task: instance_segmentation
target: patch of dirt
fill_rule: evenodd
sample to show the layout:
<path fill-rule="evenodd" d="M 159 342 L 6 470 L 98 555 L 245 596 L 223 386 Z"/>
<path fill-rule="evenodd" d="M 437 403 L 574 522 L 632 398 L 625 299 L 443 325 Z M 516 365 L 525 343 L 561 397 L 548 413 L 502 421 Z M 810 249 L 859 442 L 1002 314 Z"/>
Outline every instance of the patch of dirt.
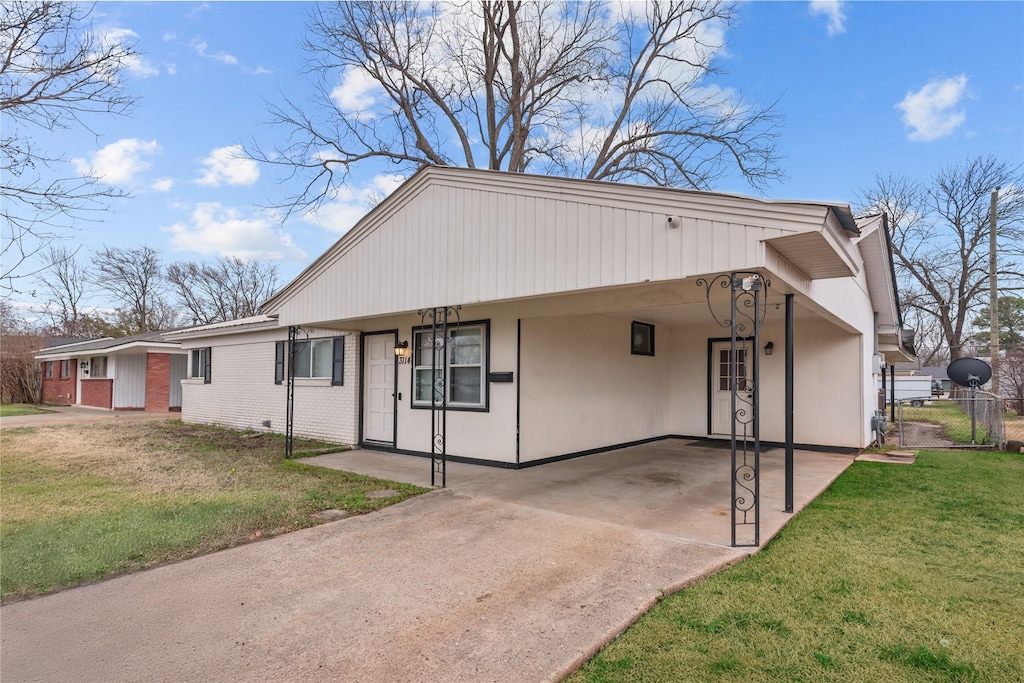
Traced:
<path fill-rule="evenodd" d="M 954 442 L 945 437 L 942 425 L 926 422 L 902 422 L 902 437 L 898 442 L 908 447 L 937 447 L 944 448 L 953 446 Z"/>

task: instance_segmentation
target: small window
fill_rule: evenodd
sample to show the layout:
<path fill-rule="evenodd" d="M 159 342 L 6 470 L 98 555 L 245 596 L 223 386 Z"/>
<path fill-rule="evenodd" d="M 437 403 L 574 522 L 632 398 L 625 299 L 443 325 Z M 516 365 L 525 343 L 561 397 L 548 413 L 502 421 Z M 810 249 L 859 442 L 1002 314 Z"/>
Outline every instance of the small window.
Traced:
<path fill-rule="evenodd" d="M 333 339 L 317 339 L 296 342 L 294 360 L 295 364 L 294 376 L 298 378 L 332 378 L 333 350 Z"/>
<path fill-rule="evenodd" d="M 202 378 L 206 384 L 211 383 L 211 347 L 192 349 L 191 354 L 191 364 L 190 377 L 196 379 Z"/>
<path fill-rule="evenodd" d="M 65 379 L 70 378 L 71 360 L 62 360 L 61 363 L 60 378 Z"/>
<path fill-rule="evenodd" d="M 631 331 L 631 353 L 635 355 L 655 356 L 654 336 L 655 326 L 651 324 L 633 321 Z"/>
<path fill-rule="evenodd" d="M 461 325 L 451 332 L 445 347 L 446 354 L 439 348 L 429 330 L 415 331 L 414 336 L 414 406 L 430 406 L 433 401 L 441 399 L 441 386 L 434 387 L 434 367 L 447 362 L 447 381 L 444 393 L 448 406 L 453 408 L 486 409 L 486 381 L 487 325 L 483 324 Z"/>
<path fill-rule="evenodd" d="M 90 358 L 90 377 L 95 378 L 107 378 L 107 356 L 100 356 Z"/>
<path fill-rule="evenodd" d="M 53 369 L 54 361 L 48 361 L 44 363 L 44 373 L 46 378 L 53 378 Z"/>
<path fill-rule="evenodd" d="M 344 352 L 345 336 L 331 338 L 297 341 L 294 347 L 294 360 L 293 377 L 300 378 L 330 379 L 332 384 L 339 386 L 344 385 Z M 286 370 L 286 342 L 280 341 L 275 344 L 275 384 L 283 383 Z"/>

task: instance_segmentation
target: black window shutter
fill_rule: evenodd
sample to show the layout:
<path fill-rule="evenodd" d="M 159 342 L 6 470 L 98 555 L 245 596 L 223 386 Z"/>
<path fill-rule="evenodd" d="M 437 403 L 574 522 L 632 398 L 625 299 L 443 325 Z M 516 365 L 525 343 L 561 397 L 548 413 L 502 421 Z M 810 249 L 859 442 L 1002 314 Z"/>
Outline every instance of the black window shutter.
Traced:
<path fill-rule="evenodd" d="M 344 383 L 344 356 L 345 336 L 333 338 L 332 386 L 342 386 Z"/>
<path fill-rule="evenodd" d="M 204 384 L 211 384 L 211 347 L 206 347 L 205 350 L 204 378 Z"/>
<path fill-rule="evenodd" d="M 275 384 L 282 384 L 284 379 L 285 361 L 285 341 L 279 341 L 275 343 Z"/>

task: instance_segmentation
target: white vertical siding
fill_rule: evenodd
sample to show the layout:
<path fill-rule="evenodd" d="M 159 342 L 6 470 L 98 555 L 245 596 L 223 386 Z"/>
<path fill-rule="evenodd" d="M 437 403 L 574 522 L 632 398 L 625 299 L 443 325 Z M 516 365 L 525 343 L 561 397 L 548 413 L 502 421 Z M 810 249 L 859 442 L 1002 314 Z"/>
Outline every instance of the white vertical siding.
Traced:
<path fill-rule="evenodd" d="M 765 267 L 762 240 L 822 227 L 823 206 L 784 215 L 767 211 L 763 217 L 736 209 L 754 200 L 718 197 L 719 213 L 706 206 L 699 209 L 643 195 L 610 198 L 598 191 L 589 196 L 541 188 L 490 186 L 476 189 L 455 183 L 431 182 L 358 228 L 294 283 L 287 297 L 272 305 L 282 324 L 304 324 L 398 313 L 445 304 L 468 304 L 646 282 L 675 280 L 701 274 Z M 667 226 L 667 215 L 682 215 L 682 225 L 674 229 Z"/>
<path fill-rule="evenodd" d="M 113 408 L 145 408 L 146 357 L 146 353 L 116 355 L 116 375 L 114 379 Z"/>
<path fill-rule="evenodd" d="M 182 406 L 182 392 L 181 381 L 187 377 L 188 355 L 172 354 L 170 360 L 169 406 L 173 408 Z"/>

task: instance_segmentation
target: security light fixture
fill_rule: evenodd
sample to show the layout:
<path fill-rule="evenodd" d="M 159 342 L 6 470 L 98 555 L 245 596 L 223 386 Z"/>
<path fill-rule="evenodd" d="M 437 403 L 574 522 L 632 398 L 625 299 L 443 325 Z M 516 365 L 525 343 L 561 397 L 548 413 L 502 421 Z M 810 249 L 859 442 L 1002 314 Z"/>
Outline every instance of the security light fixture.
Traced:
<path fill-rule="evenodd" d="M 88 365 L 89 365 L 87 361 L 82 361 L 80 364 L 80 368 L 84 371 L 88 369 Z"/>
<path fill-rule="evenodd" d="M 766 356 L 770 356 L 773 354 L 774 346 L 773 342 L 769 341 L 764 347 L 764 352 Z"/>
<path fill-rule="evenodd" d="M 408 355 L 409 351 L 409 342 L 406 340 L 402 341 L 398 341 L 394 348 L 394 352 L 396 357 L 403 357 Z"/>

